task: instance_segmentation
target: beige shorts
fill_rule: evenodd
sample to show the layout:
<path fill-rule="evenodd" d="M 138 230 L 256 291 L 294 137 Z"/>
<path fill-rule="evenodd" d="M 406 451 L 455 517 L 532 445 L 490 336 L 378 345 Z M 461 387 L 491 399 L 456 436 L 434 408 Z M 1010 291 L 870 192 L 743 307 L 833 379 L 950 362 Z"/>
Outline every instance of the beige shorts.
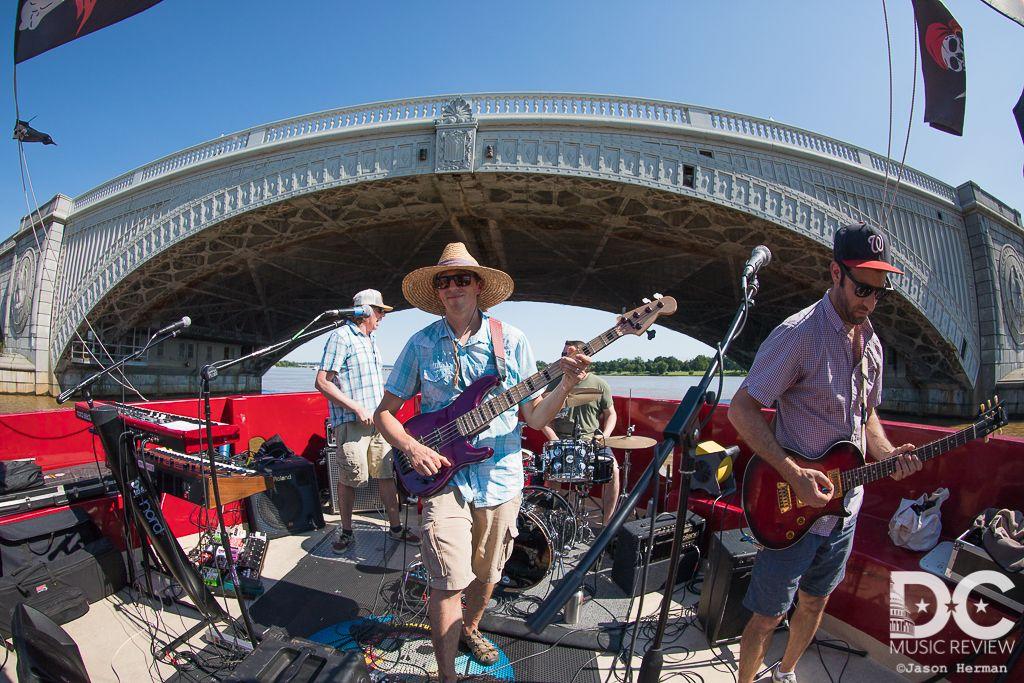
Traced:
<path fill-rule="evenodd" d="M 504 566 L 512 552 L 514 539 L 518 534 L 516 523 L 520 507 L 521 495 L 496 506 L 476 507 L 466 503 L 455 487 L 448 487 L 440 493 L 425 500 L 422 511 L 421 544 L 421 555 L 430 577 L 430 587 L 442 590 L 462 590 L 468 587 L 474 577 L 483 583 L 497 583 L 501 578 Z"/>
<path fill-rule="evenodd" d="M 349 421 L 334 427 L 335 437 L 339 447 L 339 479 L 342 484 L 352 487 L 360 487 L 367 484 L 369 477 L 381 479 L 392 479 L 394 475 L 392 470 L 390 448 L 383 438 L 374 428 L 355 421 Z"/>

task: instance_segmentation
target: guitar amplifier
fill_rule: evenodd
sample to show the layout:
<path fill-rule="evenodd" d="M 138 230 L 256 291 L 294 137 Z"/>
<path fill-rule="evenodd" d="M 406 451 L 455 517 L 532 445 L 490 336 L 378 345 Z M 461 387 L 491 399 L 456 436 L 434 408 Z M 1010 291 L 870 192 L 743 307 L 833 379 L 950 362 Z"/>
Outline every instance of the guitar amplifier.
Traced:
<path fill-rule="evenodd" d="M 707 568 L 698 604 L 697 617 L 705 632 L 709 645 L 713 646 L 736 639 L 740 636 L 752 613 L 741 604 L 749 585 L 757 549 L 748 528 L 729 530 L 711 535 L 708 546 Z"/>
<path fill-rule="evenodd" d="M 616 536 L 611 577 L 627 595 L 634 596 L 664 588 L 668 573 L 672 543 L 676 527 L 676 513 L 661 513 L 654 524 L 654 538 L 646 585 L 641 585 L 643 565 L 648 547 L 651 525 L 651 518 L 645 518 L 624 524 Z M 699 559 L 698 543 L 705 526 L 703 518 L 691 512 L 688 516 L 682 539 L 683 543 L 676 575 L 676 584 L 690 580 L 695 573 Z"/>
<path fill-rule="evenodd" d="M 274 482 L 274 489 L 245 498 L 245 511 L 251 530 L 263 532 L 271 539 L 321 528 L 325 525 L 313 463 L 301 457 L 293 456 L 283 458 L 265 459 L 257 463 L 255 467 L 260 472 L 271 476 Z"/>
<path fill-rule="evenodd" d="M 334 433 L 329 420 L 325 421 L 326 443 L 321 456 L 327 468 L 329 485 L 330 513 L 339 514 L 338 486 L 340 481 L 338 446 Z M 380 496 L 379 480 L 374 478 L 370 477 L 365 486 L 354 489 L 353 512 L 361 513 L 370 512 L 380 512 L 384 510 L 383 502 Z"/>

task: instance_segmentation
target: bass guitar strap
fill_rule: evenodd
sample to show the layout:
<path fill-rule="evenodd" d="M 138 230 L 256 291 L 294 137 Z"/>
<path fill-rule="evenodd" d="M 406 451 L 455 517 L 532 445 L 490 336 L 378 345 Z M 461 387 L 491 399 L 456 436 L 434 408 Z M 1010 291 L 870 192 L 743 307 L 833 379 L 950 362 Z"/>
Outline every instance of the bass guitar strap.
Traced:
<path fill-rule="evenodd" d="M 507 375 L 506 359 L 503 335 L 503 330 L 501 321 L 493 317 L 489 317 L 489 323 L 492 347 L 495 358 L 496 371 L 501 382 L 504 383 Z"/>

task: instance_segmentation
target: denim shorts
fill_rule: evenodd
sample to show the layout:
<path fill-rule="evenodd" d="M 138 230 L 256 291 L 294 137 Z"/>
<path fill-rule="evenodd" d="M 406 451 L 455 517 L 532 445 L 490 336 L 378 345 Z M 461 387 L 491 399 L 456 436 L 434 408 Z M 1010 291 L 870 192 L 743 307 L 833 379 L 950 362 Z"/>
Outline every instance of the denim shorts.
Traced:
<path fill-rule="evenodd" d="M 767 616 L 779 616 L 786 612 L 792 604 L 798 588 L 808 594 L 820 597 L 828 596 L 839 584 L 845 576 L 845 567 L 852 549 L 856 518 L 845 524 L 837 523 L 829 536 L 808 533 L 797 543 L 783 550 L 762 549 L 756 556 L 749 587 L 742 604 L 754 613 Z"/>

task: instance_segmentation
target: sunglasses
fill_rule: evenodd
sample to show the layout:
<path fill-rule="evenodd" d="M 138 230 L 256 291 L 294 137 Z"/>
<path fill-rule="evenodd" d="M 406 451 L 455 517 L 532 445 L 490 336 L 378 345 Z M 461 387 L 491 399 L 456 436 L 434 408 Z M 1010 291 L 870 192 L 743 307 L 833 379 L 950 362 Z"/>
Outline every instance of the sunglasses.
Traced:
<path fill-rule="evenodd" d="M 873 294 L 877 301 L 881 301 L 894 291 L 893 287 L 887 277 L 884 286 L 878 287 L 862 283 L 855 279 L 850 270 L 846 265 L 840 264 L 842 270 L 854 285 L 854 294 L 860 298 L 865 298 Z"/>
<path fill-rule="evenodd" d="M 470 273 L 458 273 L 447 275 L 436 275 L 433 281 L 434 288 L 438 290 L 447 289 L 452 282 L 458 287 L 467 287 L 474 281 L 474 275 Z"/>

